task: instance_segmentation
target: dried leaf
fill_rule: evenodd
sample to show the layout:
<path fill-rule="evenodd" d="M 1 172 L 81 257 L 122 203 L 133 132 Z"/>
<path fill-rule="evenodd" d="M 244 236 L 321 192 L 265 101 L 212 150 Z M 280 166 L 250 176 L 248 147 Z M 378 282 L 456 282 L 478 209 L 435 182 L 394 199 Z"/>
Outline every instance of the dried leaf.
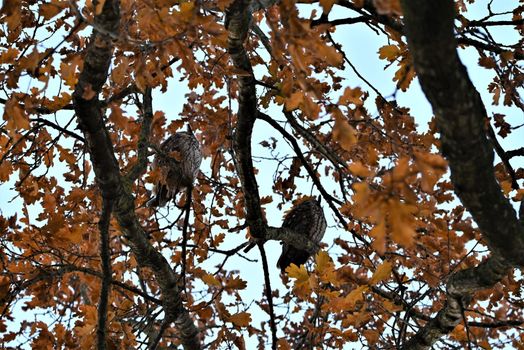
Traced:
<path fill-rule="evenodd" d="M 204 283 L 205 283 L 209 286 L 214 287 L 221 286 L 221 283 L 213 275 L 209 274 L 204 274 L 204 275 L 200 277 Z"/>
<path fill-rule="evenodd" d="M 391 273 L 392 269 L 392 263 L 388 261 L 384 261 L 375 271 L 372 277 L 369 282 L 370 285 L 375 285 L 378 283 L 383 281 L 389 277 Z"/>
<path fill-rule="evenodd" d="M 230 316 L 227 320 L 228 321 L 239 327 L 246 327 L 250 325 L 251 321 L 251 317 L 250 313 L 245 312 L 241 312 Z"/>
<path fill-rule="evenodd" d="M 349 151 L 353 148 L 352 147 L 356 142 L 356 132 L 346 119 L 341 116 L 337 115 L 335 117 L 335 124 L 333 128 L 333 137 L 340 145 L 344 150 Z"/>
<path fill-rule="evenodd" d="M 399 47 L 396 45 L 385 45 L 380 48 L 378 52 L 379 54 L 379 58 L 382 59 L 386 59 L 391 62 L 395 60 L 399 57 L 401 52 Z"/>

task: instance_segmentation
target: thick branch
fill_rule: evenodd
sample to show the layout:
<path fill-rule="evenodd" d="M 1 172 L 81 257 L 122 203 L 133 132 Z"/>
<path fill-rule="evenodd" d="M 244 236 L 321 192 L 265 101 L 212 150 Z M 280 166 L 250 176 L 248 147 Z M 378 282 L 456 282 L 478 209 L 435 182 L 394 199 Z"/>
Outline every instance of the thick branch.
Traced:
<path fill-rule="evenodd" d="M 457 195 L 476 221 L 493 254 L 491 258 L 477 267 L 461 271 L 450 277 L 447 286 L 447 298 L 445 306 L 405 345 L 404 349 L 427 349 L 442 336 L 449 333 L 462 319 L 463 309 L 475 291 L 494 286 L 510 269 L 511 265 L 523 266 L 524 258 L 521 253 L 524 247 L 524 235 L 513 208 L 504 196 L 494 176 L 493 151 L 486 136 L 485 126 L 486 112 L 480 96 L 469 79 L 466 69 L 459 60 L 456 49 L 456 42 L 453 31 L 454 5 L 452 0 L 433 2 L 421 0 L 402 0 L 408 42 L 421 85 L 434 110 L 441 135 L 442 151 L 449 161 L 451 176 Z"/>
<path fill-rule="evenodd" d="M 508 151 L 507 150 L 506 155 L 508 159 L 518 156 L 524 156 L 524 147 L 521 147 L 521 148 L 513 150 Z"/>
<path fill-rule="evenodd" d="M 108 71 L 111 60 L 113 48 L 112 38 L 108 33 L 116 33 L 119 25 L 119 3 L 115 0 L 107 0 L 100 15 L 96 16 L 95 21 L 96 25 L 85 58 L 83 69 L 73 95 L 74 104 L 79 126 L 84 133 L 99 188 L 103 197 L 114 201 L 113 213 L 129 242 L 131 248 L 141 266 L 148 266 L 154 273 L 162 293 L 162 298 L 166 319 L 175 322 L 182 342 L 186 349 L 200 349 L 201 345 L 198 336 L 198 330 L 194 325 L 189 313 L 183 306 L 176 275 L 166 259 L 147 241 L 145 232 L 141 226 L 135 213 L 134 198 L 131 192 L 130 185 L 122 178 L 114 153 L 113 146 L 103 120 L 103 116 L 98 95 L 107 78 Z"/>
<path fill-rule="evenodd" d="M 457 324 L 461 322 L 463 317 L 463 309 L 469 302 L 474 292 L 478 290 L 491 287 L 498 282 L 507 274 L 510 269 L 505 261 L 501 257 L 493 256 L 477 267 L 460 271 L 452 276 L 447 284 L 447 298 L 445 306 L 413 337 L 401 348 L 405 350 L 420 350 L 429 348 L 441 337 L 451 332 Z"/>
<path fill-rule="evenodd" d="M 524 230 L 519 224 L 513 207 L 503 194 L 495 178 L 493 162 L 494 155 L 485 130 L 486 111 L 479 94 L 469 79 L 466 69 L 458 58 L 453 30 L 454 9 L 452 0 L 433 2 L 418 0 L 403 0 L 408 42 L 422 87 L 434 110 L 441 135 L 442 151 L 450 163 L 451 178 L 458 196 L 476 221 L 488 243 L 489 247 L 515 265 L 524 266 Z"/>
<path fill-rule="evenodd" d="M 237 169 L 241 182 L 246 208 L 246 220 L 251 230 L 251 235 L 256 238 L 263 238 L 266 224 L 262 214 L 257 182 L 254 174 L 251 151 L 251 139 L 253 127 L 257 116 L 256 91 L 256 82 L 254 78 L 251 63 L 243 44 L 250 28 L 251 14 L 249 7 L 249 1 L 243 0 L 235 0 L 226 11 L 226 28 L 228 32 L 228 51 L 235 67 L 248 74 L 238 76 L 238 112 L 233 144 L 236 160 Z"/>

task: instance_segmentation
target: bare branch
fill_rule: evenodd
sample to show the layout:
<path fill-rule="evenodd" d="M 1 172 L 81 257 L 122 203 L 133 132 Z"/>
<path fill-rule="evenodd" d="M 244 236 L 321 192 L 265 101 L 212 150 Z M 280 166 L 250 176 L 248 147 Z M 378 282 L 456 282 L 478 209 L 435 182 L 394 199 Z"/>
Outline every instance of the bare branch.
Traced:
<path fill-rule="evenodd" d="M 33 118 L 35 119 L 31 119 L 31 121 L 37 122 L 51 127 L 65 134 L 74 138 L 83 143 L 85 143 L 85 139 L 81 136 L 48 120 L 43 118 Z"/>
<path fill-rule="evenodd" d="M 264 242 L 259 241 L 257 245 L 258 245 L 260 252 L 262 261 L 263 269 L 265 284 L 265 292 L 269 307 L 270 325 L 272 336 L 272 349 L 275 350 L 277 349 L 277 333 L 275 317 L 273 304 L 272 291 L 270 281 L 269 269 L 268 265 L 267 258 L 264 247 Z"/>
<path fill-rule="evenodd" d="M 504 25 L 513 26 L 519 26 L 524 24 L 524 19 L 520 19 L 518 20 L 510 20 L 490 21 L 469 21 L 467 24 L 468 27 L 478 26 L 482 27 L 491 26 L 506 26 Z"/>
<path fill-rule="evenodd" d="M 511 180 L 512 188 L 517 191 L 519 188 L 515 171 L 509 162 L 509 158 L 507 154 L 498 141 L 495 133 L 491 125 L 488 122 L 487 129 L 487 134 L 493 145 L 495 151 L 501 160 L 510 176 Z"/>
<path fill-rule="evenodd" d="M 521 148 L 513 150 L 508 151 L 506 152 L 506 156 L 510 159 L 517 156 L 524 156 L 524 147 L 521 147 Z"/>

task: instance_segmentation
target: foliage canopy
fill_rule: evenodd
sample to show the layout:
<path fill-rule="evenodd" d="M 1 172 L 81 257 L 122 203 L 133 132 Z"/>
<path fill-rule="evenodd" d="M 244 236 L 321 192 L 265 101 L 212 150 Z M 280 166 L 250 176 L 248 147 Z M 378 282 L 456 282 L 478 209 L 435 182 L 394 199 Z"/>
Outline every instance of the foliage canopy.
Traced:
<path fill-rule="evenodd" d="M 524 154 L 521 138 L 505 143 L 522 130 L 523 4 L 499 12 L 494 1 L 485 4 L 487 16 L 472 19 L 468 10 L 476 1 L 374 0 L 252 0 L 137 0 L 64 1 L 4 0 L 0 14 L 0 68 L 3 117 L 0 126 L 0 177 L 2 208 L 0 214 L 0 341 L 2 347 L 61 348 L 232 348 L 341 348 L 345 345 L 409 349 L 471 347 L 483 348 L 524 347 L 522 277 L 519 268 L 524 265 L 524 228 L 521 188 L 524 171 L 516 163 Z M 162 175 L 149 164 L 163 139 L 189 124 L 202 146 L 204 161 L 195 185 L 166 208 L 148 208 L 152 186 Z M 313 252 L 318 248 L 295 231 L 280 226 L 285 210 L 314 195 L 320 195 L 329 225 L 321 250 L 304 266 L 291 265 L 280 278 L 271 254 L 265 252 L 271 241 L 282 241 Z M 383 61 L 375 70 L 394 70 L 395 93 L 388 97 L 368 80 L 352 62 L 351 54 L 337 38 L 351 34 L 356 25 L 374 32 L 384 43 L 375 54 Z M 413 107 L 420 101 L 398 102 L 413 86 L 417 78 L 435 113 L 427 127 L 417 125 Z M 478 64 L 468 71 L 489 70 L 494 77 L 487 86 L 474 86 L 456 50 L 475 56 Z M 185 101 L 177 108 L 155 102 L 183 88 Z M 502 42 L 494 32 L 514 35 L 518 42 Z M 250 280 L 249 269 L 261 271 L 262 280 Z M 249 284 L 258 284 L 259 294 L 244 293 Z M 488 90 L 493 99 L 483 101 L 477 90 Z M 261 254 L 243 251 L 252 242 Z"/>

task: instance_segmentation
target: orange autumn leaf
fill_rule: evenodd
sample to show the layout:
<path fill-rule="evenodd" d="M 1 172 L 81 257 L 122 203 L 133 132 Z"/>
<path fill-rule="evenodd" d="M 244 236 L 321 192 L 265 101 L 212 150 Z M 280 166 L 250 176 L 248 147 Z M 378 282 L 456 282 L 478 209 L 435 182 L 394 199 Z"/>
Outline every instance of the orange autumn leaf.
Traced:
<path fill-rule="evenodd" d="M 277 344 L 277 349 L 280 350 L 290 350 L 292 349 L 290 345 L 286 339 L 284 338 L 279 338 Z"/>
<path fill-rule="evenodd" d="M 380 335 L 380 333 L 375 330 L 373 330 L 367 329 L 362 332 L 368 343 L 368 344 L 372 345 L 376 344 L 379 339 Z"/>
<path fill-rule="evenodd" d="M 370 169 L 369 169 L 360 162 L 358 161 L 349 165 L 348 169 L 356 176 L 363 177 L 368 177 L 372 175 L 373 174 Z"/>
<path fill-rule="evenodd" d="M 400 67 L 395 74 L 393 80 L 397 82 L 398 86 L 402 91 L 406 91 L 410 85 L 414 78 L 416 74 L 412 64 L 408 64 L 408 63 L 403 61 L 402 63 L 401 61 Z"/>
<path fill-rule="evenodd" d="M 68 3 L 65 1 L 51 1 L 53 2 L 40 4 L 39 8 L 39 12 L 42 17 L 47 20 L 57 15 L 63 10 L 68 7 Z"/>
<path fill-rule="evenodd" d="M 493 58 L 489 57 L 485 56 L 487 57 L 481 57 L 479 60 L 479 65 L 487 69 L 491 69 L 497 67 L 497 63 L 496 62 Z"/>
<path fill-rule="evenodd" d="M 297 284 L 304 283 L 308 281 L 309 279 L 309 275 L 304 266 L 305 265 L 302 265 L 298 266 L 292 263 L 291 265 L 286 268 L 286 270 L 285 270 L 289 277 L 295 279 Z"/>
<path fill-rule="evenodd" d="M 405 246 L 411 246 L 414 242 L 415 233 L 413 214 L 418 210 L 415 206 L 407 204 L 391 199 L 388 202 L 388 217 L 392 232 L 391 237 L 397 242 Z"/>
<path fill-rule="evenodd" d="M 304 98 L 304 94 L 300 91 L 296 91 L 288 98 L 287 98 L 285 103 L 285 107 L 287 111 L 292 111 L 298 108 L 301 103 L 303 102 Z"/>
<path fill-rule="evenodd" d="M 234 314 L 229 317 L 228 317 L 227 321 L 228 321 L 239 327 L 246 327 L 250 325 L 251 321 L 251 317 L 250 313 L 244 312 L 239 312 L 241 313 Z"/>
<path fill-rule="evenodd" d="M 212 287 L 216 287 L 221 285 L 220 281 L 217 280 L 216 277 L 210 274 L 204 274 L 204 275 L 200 277 L 208 286 Z"/>
<path fill-rule="evenodd" d="M 389 277 L 391 273 L 393 266 L 391 262 L 389 261 L 385 261 L 380 265 L 378 266 L 370 280 L 369 283 L 372 286 L 378 284 L 378 283 L 383 281 Z"/>
<path fill-rule="evenodd" d="M 323 251 L 321 251 L 316 254 L 315 259 L 315 264 L 316 262 L 315 269 L 320 273 L 332 266 L 332 263 L 327 252 Z"/>
<path fill-rule="evenodd" d="M 352 104 L 356 106 L 360 106 L 363 105 L 364 101 L 364 94 L 360 87 L 354 88 L 355 89 L 347 87 L 346 88 L 342 96 L 339 98 L 338 103 L 340 105 L 345 105 Z"/>
<path fill-rule="evenodd" d="M 29 129 L 30 125 L 29 118 L 25 110 L 21 107 L 19 101 L 13 97 L 8 99 L 5 105 L 4 111 L 3 118 L 7 123 L 6 128 L 9 133 L 13 134 L 23 129 Z"/>
<path fill-rule="evenodd" d="M 336 0 L 320 0 L 320 2 L 319 2 L 323 9 L 323 13 L 326 14 L 328 14 L 331 10 L 333 6 L 336 2 Z"/>
<path fill-rule="evenodd" d="M 376 8 L 377 12 L 382 15 L 392 14 L 395 15 L 402 15 L 402 9 L 400 4 L 400 0 L 374 0 L 373 3 Z"/>
<path fill-rule="evenodd" d="M 364 293 L 368 290 L 368 286 L 363 285 L 356 288 L 351 291 L 343 300 L 343 309 L 350 309 L 354 308 L 356 303 L 361 302 L 364 298 Z"/>
<path fill-rule="evenodd" d="M 242 290 L 246 288 L 247 286 L 247 282 L 238 277 L 234 277 L 233 279 L 229 279 L 226 283 L 224 288 L 234 290 Z"/>
<path fill-rule="evenodd" d="M 11 47 L 1 53 L 0 54 L 0 64 L 11 64 L 15 62 L 20 52 L 19 50 L 13 47 Z"/>
<path fill-rule="evenodd" d="M 348 122 L 344 117 L 337 115 L 335 117 L 335 124 L 333 128 L 333 138 L 337 141 L 344 150 L 349 151 L 353 148 L 352 147 L 356 142 L 356 132 L 352 126 Z"/>
<path fill-rule="evenodd" d="M 385 59 L 391 62 L 395 60 L 399 57 L 400 53 L 400 48 L 396 45 L 387 45 L 382 47 L 381 47 L 378 52 L 379 52 L 379 58 L 381 59 Z"/>
<path fill-rule="evenodd" d="M 374 238 L 372 245 L 375 250 L 381 254 L 383 254 L 386 250 L 386 230 L 385 221 L 381 220 L 370 230 L 369 235 Z"/>

